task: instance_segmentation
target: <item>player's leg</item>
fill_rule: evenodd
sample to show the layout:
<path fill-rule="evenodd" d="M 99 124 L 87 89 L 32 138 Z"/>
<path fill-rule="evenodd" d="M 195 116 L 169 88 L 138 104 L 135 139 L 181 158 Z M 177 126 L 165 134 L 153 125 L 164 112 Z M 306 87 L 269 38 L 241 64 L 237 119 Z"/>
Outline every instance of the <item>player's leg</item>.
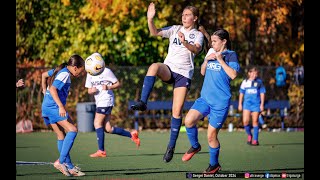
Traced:
<path fill-rule="evenodd" d="M 173 103 L 172 108 L 171 127 L 169 143 L 167 147 L 166 153 L 164 154 L 163 159 L 166 162 L 170 162 L 173 156 L 176 143 L 176 141 L 178 138 L 180 129 L 182 122 L 182 111 L 186 97 L 188 91 L 187 87 L 175 87 L 173 91 Z"/>
<path fill-rule="evenodd" d="M 259 135 L 259 129 L 258 118 L 260 113 L 258 112 L 253 112 L 251 113 L 252 117 L 253 131 L 253 139 L 251 145 L 255 145 L 255 146 L 259 145 L 258 137 Z"/>
<path fill-rule="evenodd" d="M 168 66 L 162 63 L 153 63 L 149 68 L 147 73 L 144 79 L 144 84 L 143 82 L 142 90 L 140 98 L 140 101 L 135 104 L 130 107 L 132 108 L 130 109 L 143 111 L 147 109 L 147 104 L 149 96 L 153 88 L 156 78 L 157 75 L 161 80 L 166 81 L 170 80 L 171 76 L 171 72 L 168 67 Z"/>
<path fill-rule="evenodd" d="M 98 150 L 94 153 L 90 154 L 90 157 L 105 157 L 107 156 L 104 147 L 105 134 L 104 119 L 106 118 L 107 114 L 105 114 L 106 107 L 97 107 L 96 110 L 94 121 L 94 126 L 96 133 L 98 148 Z"/>
<path fill-rule="evenodd" d="M 243 109 L 242 117 L 243 119 L 243 124 L 245 131 L 247 135 L 247 144 L 251 144 L 252 140 L 251 125 L 249 124 L 251 111 L 247 110 L 248 109 Z"/>

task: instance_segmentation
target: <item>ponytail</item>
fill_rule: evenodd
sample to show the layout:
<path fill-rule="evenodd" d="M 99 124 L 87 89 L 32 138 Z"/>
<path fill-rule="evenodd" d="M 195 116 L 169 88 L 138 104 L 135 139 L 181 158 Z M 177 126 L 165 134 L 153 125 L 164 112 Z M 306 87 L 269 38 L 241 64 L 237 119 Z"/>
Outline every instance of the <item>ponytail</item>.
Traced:
<path fill-rule="evenodd" d="M 48 80 L 49 84 L 48 82 L 49 88 L 51 86 L 54 80 L 57 73 L 62 69 L 68 65 L 67 63 L 63 63 L 61 64 L 57 67 L 55 68 L 52 76 L 48 78 Z"/>
<path fill-rule="evenodd" d="M 203 50 L 206 54 L 208 51 L 211 47 L 211 40 L 210 36 L 205 29 L 204 26 L 200 25 L 199 26 L 198 30 L 204 35 L 204 41 L 202 49 L 202 52 Z"/>

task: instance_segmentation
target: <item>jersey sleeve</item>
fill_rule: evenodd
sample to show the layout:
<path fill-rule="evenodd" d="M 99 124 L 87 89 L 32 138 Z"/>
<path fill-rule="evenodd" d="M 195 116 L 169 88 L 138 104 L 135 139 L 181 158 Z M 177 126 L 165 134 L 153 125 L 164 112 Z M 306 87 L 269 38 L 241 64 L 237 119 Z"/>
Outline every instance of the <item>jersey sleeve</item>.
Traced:
<path fill-rule="evenodd" d="M 197 35 L 195 40 L 194 43 L 194 44 L 198 44 L 202 47 L 203 46 L 204 36 L 200 31 L 198 31 L 198 35 Z"/>
<path fill-rule="evenodd" d="M 245 93 L 245 89 L 244 84 L 245 84 L 244 81 L 246 80 L 243 80 L 240 86 L 239 93 L 244 94 Z"/>
<path fill-rule="evenodd" d="M 88 73 L 87 73 L 85 85 L 86 88 L 92 88 L 93 87 L 91 82 L 92 76 Z"/>
<path fill-rule="evenodd" d="M 55 87 L 59 90 L 61 90 L 64 85 L 66 84 L 68 79 L 70 75 L 68 72 L 60 72 L 62 73 L 58 73 L 52 85 Z"/>
<path fill-rule="evenodd" d="M 229 64 L 229 66 L 233 69 L 238 72 L 240 71 L 240 66 L 238 60 L 237 54 L 234 52 L 230 55 Z"/>
<path fill-rule="evenodd" d="M 118 80 L 114 74 L 109 68 L 107 72 L 108 81 L 110 81 L 112 83 L 116 83 Z"/>
<path fill-rule="evenodd" d="M 260 83 L 261 83 L 260 90 L 260 94 L 265 94 L 266 92 L 266 90 L 264 85 L 261 79 L 259 79 Z"/>
<path fill-rule="evenodd" d="M 167 38 L 168 38 L 172 35 L 173 35 L 174 32 L 177 28 L 177 26 L 175 25 L 171 26 L 169 26 L 161 28 L 162 33 L 162 37 Z"/>
<path fill-rule="evenodd" d="M 52 69 L 48 71 L 48 75 L 50 78 L 53 74 L 54 73 L 54 69 Z"/>

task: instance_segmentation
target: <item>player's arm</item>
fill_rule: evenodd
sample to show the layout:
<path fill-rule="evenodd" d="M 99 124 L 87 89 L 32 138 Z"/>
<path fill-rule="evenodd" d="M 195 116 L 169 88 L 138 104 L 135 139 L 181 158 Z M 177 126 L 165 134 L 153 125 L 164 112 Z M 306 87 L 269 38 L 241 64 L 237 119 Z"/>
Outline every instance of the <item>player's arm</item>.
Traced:
<path fill-rule="evenodd" d="M 264 111 L 264 107 L 265 97 L 265 93 L 260 93 L 260 100 L 261 98 L 260 108 L 261 112 Z"/>
<path fill-rule="evenodd" d="M 63 104 L 62 103 L 58 95 L 57 88 L 55 86 L 51 85 L 49 89 L 51 95 L 54 101 L 55 101 L 59 108 L 59 115 L 63 117 L 67 116 L 66 115 L 66 111 Z"/>
<path fill-rule="evenodd" d="M 95 94 L 97 91 L 96 87 L 90 87 L 92 88 L 88 88 L 88 94 Z"/>
<path fill-rule="evenodd" d="M 193 45 L 189 43 L 185 40 L 183 40 L 182 43 L 188 50 L 195 54 L 198 54 L 201 50 L 202 49 L 201 45 L 197 43 Z"/>
<path fill-rule="evenodd" d="M 239 93 L 239 99 L 238 110 L 241 111 L 242 111 L 242 107 L 244 94 L 243 93 Z"/>
<path fill-rule="evenodd" d="M 103 85 L 103 89 L 106 90 L 111 90 L 116 89 L 121 87 L 121 83 L 118 81 L 114 83 L 111 84 L 113 85 L 106 86 L 108 85 Z"/>
<path fill-rule="evenodd" d="M 147 17 L 148 27 L 151 35 L 154 36 L 162 36 L 163 34 L 161 30 L 156 28 L 156 27 L 154 23 L 153 19 L 155 15 L 156 9 L 155 11 L 155 6 L 153 2 L 152 1 L 149 5 L 147 13 Z"/>
<path fill-rule="evenodd" d="M 47 87 L 47 78 L 50 77 L 48 73 L 48 71 L 44 72 L 43 71 L 41 81 L 42 93 L 45 94 Z"/>

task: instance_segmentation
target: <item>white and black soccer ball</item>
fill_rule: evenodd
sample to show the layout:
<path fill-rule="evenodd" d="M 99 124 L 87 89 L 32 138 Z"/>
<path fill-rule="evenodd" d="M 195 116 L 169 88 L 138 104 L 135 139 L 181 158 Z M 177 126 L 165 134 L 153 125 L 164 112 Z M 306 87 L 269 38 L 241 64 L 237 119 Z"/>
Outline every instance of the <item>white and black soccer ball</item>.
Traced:
<path fill-rule="evenodd" d="M 94 76 L 96 76 L 100 74 L 104 71 L 105 67 L 105 62 L 100 53 L 94 53 L 88 57 L 85 61 L 85 71 L 91 75 Z"/>

